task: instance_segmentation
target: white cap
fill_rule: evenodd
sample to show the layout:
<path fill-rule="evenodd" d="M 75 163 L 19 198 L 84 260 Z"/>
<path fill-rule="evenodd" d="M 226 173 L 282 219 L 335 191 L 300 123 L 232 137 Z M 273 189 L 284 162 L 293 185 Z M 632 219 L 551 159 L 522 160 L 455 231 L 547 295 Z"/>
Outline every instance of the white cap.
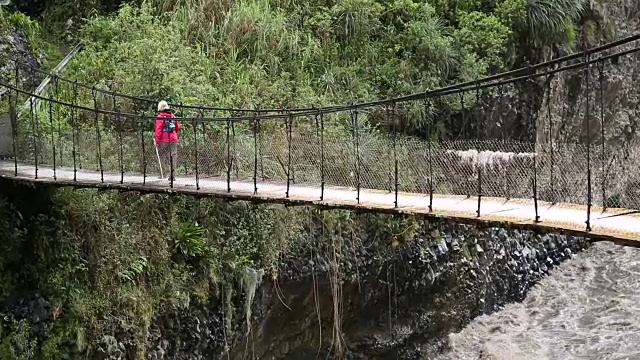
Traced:
<path fill-rule="evenodd" d="M 158 103 L 158 110 L 159 112 L 170 108 L 167 102 L 163 100 Z"/>

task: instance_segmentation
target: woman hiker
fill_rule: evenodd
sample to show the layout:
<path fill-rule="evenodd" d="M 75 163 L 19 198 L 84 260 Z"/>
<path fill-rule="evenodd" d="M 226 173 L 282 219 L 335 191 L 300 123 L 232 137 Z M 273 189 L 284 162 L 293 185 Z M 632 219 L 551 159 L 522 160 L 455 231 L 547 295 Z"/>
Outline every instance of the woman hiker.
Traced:
<path fill-rule="evenodd" d="M 163 174 L 169 174 L 169 181 L 175 181 L 174 173 L 177 167 L 177 155 L 178 133 L 180 130 L 180 124 L 167 102 L 163 100 L 158 103 L 158 114 L 155 123 L 155 136 L 154 141 L 160 162 L 161 178 L 163 178 Z"/>

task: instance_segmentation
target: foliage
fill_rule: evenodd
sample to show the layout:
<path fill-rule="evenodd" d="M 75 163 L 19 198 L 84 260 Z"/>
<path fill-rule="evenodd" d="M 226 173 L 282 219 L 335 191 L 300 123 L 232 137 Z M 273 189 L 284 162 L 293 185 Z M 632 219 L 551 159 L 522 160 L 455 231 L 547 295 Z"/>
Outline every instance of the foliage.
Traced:
<path fill-rule="evenodd" d="M 462 13 L 454 25 L 444 22 L 432 4 L 410 0 L 387 1 L 359 0 L 338 1 L 332 7 L 320 2 L 298 3 L 276 3 L 265 0 L 231 2 L 217 1 L 155 1 L 137 7 L 125 4 L 116 15 L 93 17 L 81 30 L 80 37 L 88 47 L 70 67 L 70 75 L 81 82 L 105 85 L 113 90 L 153 98 L 167 98 L 176 102 L 234 107 L 288 107 L 318 105 L 370 99 L 423 90 L 477 77 L 486 73 L 489 64 L 503 67 L 499 58 L 511 30 L 492 14 L 480 12 Z M 478 37 L 460 43 L 470 33 Z"/>
<path fill-rule="evenodd" d="M 274 205 L 251 205 L 241 202 L 229 204 L 219 200 L 109 192 L 105 193 L 93 190 L 59 189 L 47 194 L 32 194 L 42 202 L 51 199 L 49 210 L 38 211 L 31 200 L 16 202 L 0 195 L 0 230 L 8 236 L 1 244 L 0 271 L 2 290 L 0 302 L 8 305 L 16 294 L 35 291 L 46 296 L 53 313 L 45 315 L 51 325 L 46 336 L 30 328 L 32 320 L 7 316 L 1 326 L 0 355 L 7 359 L 36 358 L 59 358 L 50 354 L 64 350 L 64 344 L 73 343 L 83 348 L 79 341 L 86 344 L 83 355 L 89 358 L 96 356 L 105 337 L 128 331 L 143 337 L 153 319 L 172 308 L 183 308 L 192 299 L 206 300 L 221 283 L 232 288 L 248 265 L 276 273 L 280 256 L 287 251 L 288 241 L 300 230 L 301 212 Z M 24 218 L 18 210 L 24 207 L 33 210 Z M 138 359 L 145 355 L 137 349 Z"/>
<path fill-rule="evenodd" d="M 4 7 L 0 7 L 0 34 L 4 34 L 6 31 L 17 30 L 23 32 L 34 55 L 38 58 L 44 60 L 43 65 L 44 69 L 52 68 L 61 57 L 60 52 L 56 45 L 55 41 L 51 35 L 41 23 L 33 19 L 21 12 L 9 10 Z"/>
<path fill-rule="evenodd" d="M 206 229 L 201 228 L 197 223 L 186 222 L 179 227 L 174 248 L 180 253 L 186 257 L 197 257 L 209 255 L 210 251 L 205 234 L 206 236 Z"/>

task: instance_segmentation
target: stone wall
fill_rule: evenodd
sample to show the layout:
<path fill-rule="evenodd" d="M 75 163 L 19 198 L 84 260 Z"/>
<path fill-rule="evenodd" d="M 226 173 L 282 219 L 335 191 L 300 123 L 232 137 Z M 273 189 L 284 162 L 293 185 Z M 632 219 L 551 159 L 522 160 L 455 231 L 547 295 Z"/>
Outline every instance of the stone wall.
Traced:
<path fill-rule="evenodd" d="M 220 301 L 195 306 L 180 313 L 169 314 L 155 323 L 151 332 L 154 343 L 150 359 L 203 359 L 221 356 L 221 351 L 226 348 L 231 359 L 255 358 L 282 359 L 315 359 L 318 354 L 324 358 L 366 359 L 383 358 L 421 359 L 447 349 L 447 334 L 461 329 L 474 317 L 499 310 L 506 303 L 523 299 L 528 289 L 551 269 L 588 245 L 584 239 L 570 236 L 462 224 L 444 220 L 383 215 L 349 213 L 353 224 L 323 229 L 327 233 L 343 235 L 331 239 L 322 233 L 322 225 L 314 222 L 297 240 L 297 246 L 281 262 L 278 278 L 268 279 L 258 290 L 252 305 L 251 330 L 247 330 L 242 310 L 245 299 L 243 291 L 232 296 L 233 309 L 239 309 L 232 333 L 224 334 L 224 306 Z M 381 221 L 406 224 L 392 231 L 371 226 Z"/>
<path fill-rule="evenodd" d="M 0 344 L 27 338 L 14 347 L 44 347 L 69 359 L 212 359 L 216 358 L 315 359 L 318 353 L 324 358 L 357 359 L 384 358 L 419 359 L 446 350 L 448 333 L 460 330 L 474 318 L 500 309 L 504 304 L 523 299 L 529 288 L 551 269 L 588 245 L 586 239 L 565 235 L 459 223 L 449 219 L 420 216 L 382 214 L 270 205 L 268 217 L 280 220 L 265 227 L 245 221 L 227 225 L 225 218 L 260 217 L 261 205 L 245 202 L 228 203 L 219 200 L 129 192 L 61 189 L 35 184 L 27 186 L 10 179 L 0 179 L 0 206 L 3 231 L 11 237 L 3 245 L 5 258 L 0 257 L 0 268 L 11 290 L 0 307 L 0 324 L 3 329 Z M 203 261 L 217 262 L 223 247 L 234 249 L 238 246 L 261 248 L 253 264 L 267 264 L 264 269 L 253 269 L 236 260 L 220 262 L 211 268 L 180 260 L 179 253 L 165 252 L 161 249 L 175 246 L 174 229 L 166 227 L 179 214 L 206 223 L 219 231 L 211 240 L 218 250 Z M 123 289 L 116 301 L 103 308 L 86 307 L 89 300 L 71 308 L 59 302 L 68 285 L 57 280 L 59 268 L 69 269 L 69 282 L 82 281 L 92 288 L 70 285 L 77 290 L 67 296 L 91 295 L 99 268 L 121 269 L 111 286 Z M 99 323 L 115 319 L 126 326 L 101 328 L 99 335 L 74 322 L 89 310 L 100 311 Z M 170 269 L 159 279 L 136 264 L 141 254 L 149 256 L 148 264 L 163 264 L 155 269 Z M 156 305 L 148 308 L 135 300 L 161 283 Z M 206 275 L 206 283 L 186 291 L 176 281 L 194 281 Z M 261 236 L 233 236 L 252 228 L 259 229 Z M 53 331 L 62 327 L 70 337 L 56 340 Z M 135 284 L 128 280 L 130 269 L 142 272 Z M 41 288 L 44 278 L 56 280 L 54 289 Z M 11 277 L 17 268 L 29 269 L 16 280 Z M 115 251 L 127 253 L 131 260 L 116 256 Z M 266 212 L 260 220 L 260 225 L 268 222 Z M 283 240 L 283 228 L 292 229 Z M 57 298 L 48 291 L 62 292 Z M 269 251 L 277 243 L 278 253 Z"/>
<path fill-rule="evenodd" d="M 538 82 L 539 90 L 539 106 L 536 110 L 536 151 L 539 155 L 539 172 L 547 189 L 540 195 L 546 200 L 586 203 L 588 190 L 587 163 L 591 164 L 591 188 L 593 204 L 608 207 L 640 208 L 640 178 L 635 170 L 640 166 L 640 130 L 638 120 L 640 113 L 640 89 L 637 84 L 640 79 L 639 52 L 592 64 L 588 76 L 584 68 L 560 72 Z M 590 1 L 579 24 L 580 36 L 579 42 L 585 47 L 591 48 L 636 34 L 640 29 L 638 4 L 631 0 Z M 640 42 L 636 41 L 604 52 L 602 56 L 625 51 L 640 46 Z M 557 49 L 558 57 L 583 49 L 579 47 L 572 51 L 568 49 Z M 600 55 L 595 55 L 593 61 Z"/>

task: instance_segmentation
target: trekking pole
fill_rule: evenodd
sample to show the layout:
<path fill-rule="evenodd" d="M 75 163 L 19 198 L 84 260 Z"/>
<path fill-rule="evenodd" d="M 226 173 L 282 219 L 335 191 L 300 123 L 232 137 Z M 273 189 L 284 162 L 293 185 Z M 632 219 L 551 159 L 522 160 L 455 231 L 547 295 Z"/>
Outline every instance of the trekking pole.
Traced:
<path fill-rule="evenodd" d="M 156 152 L 158 162 L 160 171 L 161 179 L 165 179 L 164 178 L 161 161 L 160 159 L 158 147 L 154 137 L 154 145 Z"/>

